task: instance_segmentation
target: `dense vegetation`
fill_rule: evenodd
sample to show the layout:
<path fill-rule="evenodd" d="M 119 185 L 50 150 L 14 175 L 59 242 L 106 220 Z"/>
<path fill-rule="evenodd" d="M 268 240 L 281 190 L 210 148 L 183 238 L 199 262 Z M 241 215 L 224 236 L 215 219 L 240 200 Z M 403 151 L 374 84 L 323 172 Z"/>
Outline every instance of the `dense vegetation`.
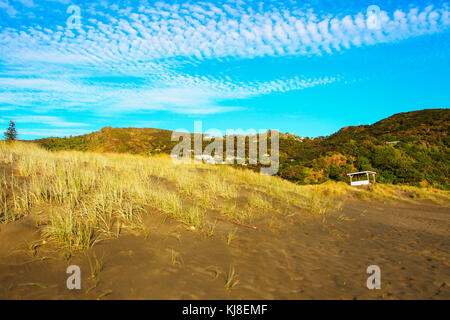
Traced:
<path fill-rule="evenodd" d="M 344 128 L 330 136 L 311 139 L 302 139 L 290 134 L 280 134 L 280 165 L 279 176 L 300 184 L 319 183 L 329 180 L 347 181 L 346 173 L 354 171 L 373 170 L 378 173 L 377 181 L 387 183 L 401 183 L 422 186 L 430 185 L 444 189 L 449 189 L 449 138 L 447 134 L 450 121 L 450 109 L 431 109 L 397 114 L 371 125 L 365 125 Z M 171 131 L 155 129 L 115 128 L 103 128 L 102 130 L 86 135 L 67 138 L 51 138 L 36 140 L 42 145 L 51 150 L 73 150 L 143 154 L 170 153 L 176 142 L 171 141 Z"/>
<path fill-rule="evenodd" d="M 319 183 L 330 179 L 335 180 L 346 180 L 346 173 L 354 171 L 373 170 L 378 173 L 378 181 L 388 183 L 403 183 L 415 185 L 431 185 L 445 189 L 449 189 L 449 141 L 448 132 L 450 113 L 450 109 L 435 109 L 396 114 L 374 124 L 343 128 L 338 132 L 326 138 L 306 139 L 302 142 L 289 139 L 282 139 L 280 146 L 281 165 L 280 174 L 284 178 L 302 183 Z"/>

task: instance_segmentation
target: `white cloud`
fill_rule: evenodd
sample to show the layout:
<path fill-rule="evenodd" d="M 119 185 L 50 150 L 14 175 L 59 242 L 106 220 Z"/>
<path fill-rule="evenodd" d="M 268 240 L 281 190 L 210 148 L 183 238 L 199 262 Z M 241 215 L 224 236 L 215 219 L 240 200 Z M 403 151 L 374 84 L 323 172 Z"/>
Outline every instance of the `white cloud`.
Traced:
<path fill-rule="evenodd" d="M 77 31 L 50 29 L 42 30 L 31 26 L 26 32 L 8 28 L 0 33 L 0 41 L 9 48 L 9 54 L 20 60 L 27 61 L 33 60 L 64 63 L 68 62 L 95 65 L 116 66 L 144 66 L 146 62 L 171 57 L 191 57 L 199 59 L 221 58 L 225 57 L 248 58 L 267 55 L 274 56 L 329 53 L 351 47 L 389 42 L 444 30 L 450 25 L 449 12 L 447 5 L 440 8 L 428 7 L 424 9 L 412 8 L 408 11 L 396 10 L 392 13 L 381 11 L 381 30 L 372 30 L 366 27 L 366 12 L 358 12 L 342 17 L 338 15 L 320 18 L 313 12 L 297 13 L 275 8 L 267 11 L 242 10 L 237 11 L 229 6 L 218 7 L 211 4 L 195 5 L 185 4 L 182 9 L 165 5 L 143 8 L 141 12 L 129 13 L 130 8 L 112 18 L 109 13 L 91 9 L 87 10 L 97 14 L 92 18 L 84 20 L 83 28 L 78 35 Z M 218 12 L 219 14 L 205 14 L 205 12 Z M 100 15 L 107 18 L 99 20 Z"/>
<path fill-rule="evenodd" d="M 337 78 L 301 79 L 297 77 L 287 79 L 264 82 L 233 82 L 226 80 L 217 80 L 204 77 L 197 77 L 186 75 L 167 76 L 162 85 L 156 86 L 152 84 L 139 87 L 111 86 L 90 84 L 75 84 L 63 79 L 58 80 L 37 78 L 30 79 L 16 78 L 0 78 L 0 88 L 6 91 L 0 97 L 0 103 L 22 107 L 26 106 L 33 107 L 41 112 L 63 108 L 75 110 L 89 110 L 99 114 L 103 113 L 160 110 L 183 114 L 189 113 L 196 114 L 203 114 L 220 113 L 234 111 L 243 108 L 239 106 L 222 106 L 221 102 L 233 99 L 243 99 L 272 93 L 299 90 L 321 85 L 326 85 L 339 80 Z M 20 96 L 13 92 L 22 89 Z M 45 119 L 33 117 L 39 121 Z M 50 119 L 56 121 L 59 119 Z"/>
<path fill-rule="evenodd" d="M 33 7 L 34 5 L 34 4 L 33 0 L 18 0 L 18 2 L 22 3 L 24 6 L 29 7 Z"/>
<path fill-rule="evenodd" d="M 19 131 L 18 129 L 19 138 L 23 135 L 33 136 L 34 138 L 49 137 L 60 137 L 74 135 L 72 136 L 87 134 L 91 132 L 92 132 L 92 130 L 70 129 L 20 129 Z"/>
<path fill-rule="evenodd" d="M 27 116 L 12 116 L 11 119 L 15 121 L 17 123 L 21 123 L 28 124 L 33 123 L 44 124 L 49 125 L 55 127 L 72 127 L 89 126 L 86 123 L 68 122 L 63 119 L 59 117 L 51 116 L 29 115 L 25 115 Z M 8 120 L 4 118 L 3 121 L 10 121 Z"/>
<path fill-rule="evenodd" d="M 45 91 L 57 91 L 66 92 L 75 90 L 76 86 L 67 81 L 57 80 L 53 79 L 33 78 L 8 78 L 0 78 L 0 88 L 9 89 L 13 88 L 14 89 L 34 90 Z"/>
<path fill-rule="evenodd" d="M 351 15 L 331 14 L 320 16 L 311 9 L 295 8 L 289 9 L 270 6 L 265 10 L 237 5 L 205 3 L 171 6 L 162 2 L 143 6 L 136 9 L 105 4 L 103 8 L 86 4 L 82 8 L 82 30 L 67 30 L 64 25 L 51 27 L 29 26 L 19 28 L 9 27 L 0 30 L 0 61 L 9 66 L 13 72 L 0 78 L 0 104 L 2 108 L 18 107 L 39 109 L 40 111 L 64 108 L 71 110 L 90 110 L 98 113 L 133 110 L 164 110 L 179 113 L 212 113 L 232 111 L 242 107 L 237 105 L 226 106 L 227 100 L 242 99 L 270 93 L 298 90 L 339 81 L 338 76 L 302 79 L 297 77 L 259 81 L 247 81 L 231 80 L 221 77 L 206 77 L 190 74 L 179 66 L 181 60 L 186 64 L 217 59 L 248 59 L 264 56 L 278 57 L 283 56 L 331 54 L 356 47 L 375 45 L 438 32 L 448 29 L 450 22 L 448 5 L 444 4 L 440 7 L 411 8 L 407 11 L 398 9 L 392 12 L 381 11 L 381 30 L 370 30 L 366 25 L 366 12 L 355 12 Z M 123 84 L 111 85 L 93 82 L 88 77 L 93 74 L 144 77 L 146 83 L 136 86 Z M 14 8 L 6 0 L 0 0 L 0 7 L 14 13 Z M 65 4 L 67 0 L 54 0 Z M 28 5 L 34 2 L 24 0 Z"/>
<path fill-rule="evenodd" d="M 13 18 L 15 17 L 18 12 L 14 7 L 14 6 L 10 4 L 8 0 L 0 0 L 0 10 L 5 10 L 8 15 Z"/>

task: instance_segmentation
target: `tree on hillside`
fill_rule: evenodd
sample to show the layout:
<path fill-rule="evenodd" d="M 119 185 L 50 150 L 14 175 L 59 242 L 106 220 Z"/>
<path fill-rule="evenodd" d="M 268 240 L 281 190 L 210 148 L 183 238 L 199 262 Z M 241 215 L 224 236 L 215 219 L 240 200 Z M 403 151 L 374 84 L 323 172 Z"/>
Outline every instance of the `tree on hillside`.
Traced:
<path fill-rule="evenodd" d="M 4 134 L 5 139 L 8 141 L 12 141 L 17 140 L 17 135 L 18 137 L 17 131 L 15 127 L 15 122 L 11 120 L 9 124 L 9 126 Z"/>

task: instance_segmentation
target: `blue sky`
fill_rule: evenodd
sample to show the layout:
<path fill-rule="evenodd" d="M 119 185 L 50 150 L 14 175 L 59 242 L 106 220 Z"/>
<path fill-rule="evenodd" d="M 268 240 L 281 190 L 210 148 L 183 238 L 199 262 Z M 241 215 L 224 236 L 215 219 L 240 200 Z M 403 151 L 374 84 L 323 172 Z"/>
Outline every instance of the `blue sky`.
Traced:
<path fill-rule="evenodd" d="M 328 135 L 347 125 L 370 124 L 395 113 L 430 108 L 448 108 L 450 104 L 450 3 L 445 1 L 311 0 L 307 1 L 124 1 L 16 0 L 0 0 L 0 127 L 6 127 L 10 119 L 15 120 L 21 139 L 84 134 L 105 127 L 149 127 L 193 130 L 194 120 L 203 120 L 203 129 L 273 129 L 311 137 Z M 80 28 L 70 23 L 78 20 L 69 18 L 77 11 L 67 10 L 72 4 L 80 8 Z M 379 13 L 367 12 L 370 5 L 377 5 Z"/>

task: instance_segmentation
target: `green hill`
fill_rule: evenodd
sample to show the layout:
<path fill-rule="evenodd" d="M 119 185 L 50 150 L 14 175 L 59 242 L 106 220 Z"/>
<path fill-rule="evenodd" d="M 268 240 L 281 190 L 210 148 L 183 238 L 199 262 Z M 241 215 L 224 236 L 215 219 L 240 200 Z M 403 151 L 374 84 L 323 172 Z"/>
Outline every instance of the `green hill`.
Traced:
<path fill-rule="evenodd" d="M 429 185 L 449 189 L 449 167 L 450 163 L 448 130 L 450 121 L 450 109 L 431 109 L 397 114 L 371 125 L 347 127 L 326 138 L 307 139 L 303 142 L 287 141 L 280 142 L 280 154 L 284 153 L 281 162 L 280 176 L 303 183 L 319 183 L 330 179 L 335 180 L 347 180 L 345 173 L 353 171 L 373 170 L 378 172 L 378 181 L 389 183 L 404 183 L 416 185 Z"/>
<path fill-rule="evenodd" d="M 98 152 L 125 153 L 142 154 L 169 153 L 176 143 L 171 141 L 172 131 L 159 129 L 147 128 L 118 128 L 106 127 L 98 131 L 84 135 L 62 138 L 47 138 L 35 140 L 37 143 L 52 151 L 63 150 L 93 151 Z"/>
<path fill-rule="evenodd" d="M 370 125 L 352 126 L 344 128 L 330 136 L 311 139 L 302 139 L 290 134 L 280 134 L 280 166 L 279 175 L 284 178 L 301 184 L 320 183 L 330 180 L 347 181 L 346 173 L 354 171 L 371 170 L 378 172 L 377 181 L 388 183 L 401 183 L 426 186 L 430 185 L 444 189 L 449 189 L 449 169 L 450 163 L 448 130 L 450 121 L 450 109 L 431 109 L 397 114 Z M 106 127 L 97 132 L 85 135 L 66 138 L 46 138 L 35 141 L 51 150 L 72 150 L 142 154 L 169 153 L 177 142 L 171 142 L 172 131 L 147 128 L 142 129 L 132 128 L 116 128 Z M 254 169 L 256 166 L 247 166 Z"/>

